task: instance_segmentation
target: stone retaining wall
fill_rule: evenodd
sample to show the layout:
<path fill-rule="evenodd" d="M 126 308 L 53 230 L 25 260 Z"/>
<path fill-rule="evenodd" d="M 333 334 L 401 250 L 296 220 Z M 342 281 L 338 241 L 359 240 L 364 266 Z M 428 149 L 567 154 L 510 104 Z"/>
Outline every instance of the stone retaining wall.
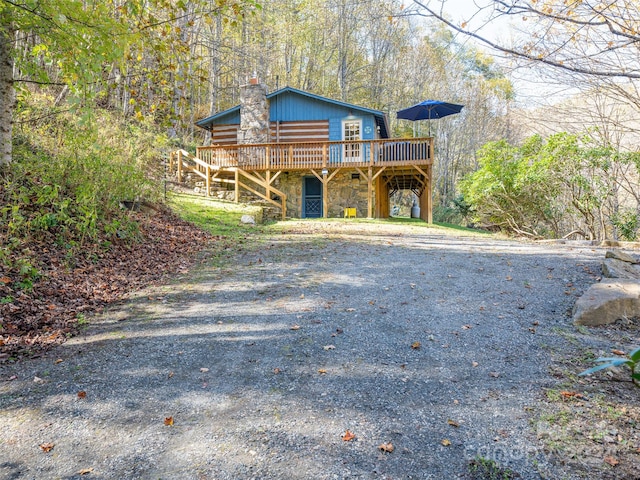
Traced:
<path fill-rule="evenodd" d="M 362 176 L 358 179 L 352 179 L 352 171 L 345 171 L 337 174 L 328 184 L 328 217 L 343 217 L 344 208 L 356 208 L 358 217 L 362 218 L 367 216 L 367 182 Z M 300 218 L 302 215 L 303 189 L 304 178 L 312 175 L 302 172 L 283 172 L 274 183 L 274 186 L 284 192 L 287 196 L 287 216 Z"/>

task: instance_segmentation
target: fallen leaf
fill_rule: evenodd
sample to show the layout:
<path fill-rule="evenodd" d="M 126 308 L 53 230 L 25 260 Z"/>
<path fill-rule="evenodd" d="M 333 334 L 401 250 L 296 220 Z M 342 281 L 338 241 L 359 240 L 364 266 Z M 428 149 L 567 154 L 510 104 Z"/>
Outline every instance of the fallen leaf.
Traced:
<path fill-rule="evenodd" d="M 418 341 L 416 341 L 412 343 L 411 346 L 412 349 L 420 349 L 421 345 L 422 344 Z"/>
<path fill-rule="evenodd" d="M 303 295 L 302 293 L 300 296 L 300 299 L 304 299 L 305 297 L 304 293 Z"/>
<path fill-rule="evenodd" d="M 467 330 L 472 328 L 472 326 L 468 324 L 464 325 L 462 327 L 463 330 Z M 484 309 L 484 307 L 481 308 Z"/>
<path fill-rule="evenodd" d="M 322 375 L 326 374 L 327 372 L 327 370 L 325 369 L 318 369 L 318 373 Z"/>
<path fill-rule="evenodd" d="M 459 427 L 459 423 L 453 420 L 449 419 L 448 418 L 447 422 L 450 426 L 457 427 L 455 428 Z"/>
<path fill-rule="evenodd" d="M 78 391 L 77 393 L 77 397 L 80 399 L 85 399 L 87 395 L 86 391 Z"/>
<path fill-rule="evenodd" d="M 624 351 L 617 349 L 612 349 L 612 353 L 616 355 L 623 356 L 627 355 L 626 354 Z"/>
<path fill-rule="evenodd" d="M 295 324 L 290 327 L 290 330 L 299 330 L 301 327 L 299 325 Z"/>
<path fill-rule="evenodd" d="M 354 312 L 355 310 L 355 308 L 346 308 L 345 311 L 348 312 Z"/>
<path fill-rule="evenodd" d="M 209 372 L 209 370 L 210 369 L 206 368 L 202 367 L 204 368 L 200 368 L 200 372 L 205 373 Z"/>
<path fill-rule="evenodd" d="M 86 475 L 92 473 L 94 469 L 93 468 L 89 468 L 87 469 L 83 469 L 79 471 L 78 472 L 79 475 Z"/>
<path fill-rule="evenodd" d="M 532 323 L 533 326 L 538 326 L 539 324 L 539 322 L 537 321 L 535 321 L 533 322 Z"/>
<path fill-rule="evenodd" d="M 6 284 L 7 284 L 11 283 L 11 279 L 5 276 L 5 277 L 0 278 L 0 282 Z"/>
<path fill-rule="evenodd" d="M 575 392 L 565 391 L 561 391 L 561 396 L 566 399 L 573 397 L 578 398 L 583 398 L 583 395 L 579 393 Z"/>
<path fill-rule="evenodd" d="M 451 445 L 451 441 L 445 438 L 445 440 L 444 438 L 441 442 L 441 444 L 444 446 L 449 446 Z"/>
<path fill-rule="evenodd" d="M 378 446 L 378 449 L 384 452 L 386 452 L 390 453 L 394 451 L 394 447 L 392 443 L 390 442 L 388 443 L 382 443 L 382 444 Z"/>
<path fill-rule="evenodd" d="M 273 369 L 273 373 L 275 374 L 279 374 L 281 373 L 281 369 L 276 367 L 276 368 Z"/>
<path fill-rule="evenodd" d="M 415 289 L 416 285 L 415 283 L 410 283 L 410 287 L 411 289 Z"/>
<path fill-rule="evenodd" d="M 491 372 L 488 374 L 492 377 L 496 378 L 500 376 L 501 375 L 497 372 Z"/>
<path fill-rule="evenodd" d="M 55 445 L 52 443 L 49 442 L 41 444 L 39 446 L 43 452 L 47 453 L 53 449 Z"/>
<path fill-rule="evenodd" d="M 605 456 L 604 458 L 604 462 L 605 462 L 612 466 L 615 466 L 620 463 L 619 462 L 615 457 L 611 456 Z"/>
<path fill-rule="evenodd" d="M 356 438 L 355 434 L 353 434 L 350 430 L 346 430 L 345 434 L 341 437 L 343 441 L 350 441 Z"/>
<path fill-rule="evenodd" d="M 164 420 L 164 425 L 169 426 L 173 426 L 174 424 L 174 420 L 172 416 L 168 417 L 167 416 Z"/>
<path fill-rule="evenodd" d="M 478 362 L 474 361 L 472 363 L 472 367 L 474 367 L 474 368 L 478 366 L 479 364 Z"/>
<path fill-rule="evenodd" d="M 58 364 L 59 364 L 63 362 L 63 359 L 58 359 L 53 363 Z"/>
<path fill-rule="evenodd" d="M 323 347 L 325 351 L 326 350 L 332 350 L 336 348 L 334 345 L 327 345 Z"/>
<path fill-rule="evenodd" d="M 171 370 L 168 374 L 168 378 L 172 378 L 174 376 L 174 372 L 172 371 Z"/>
<path fill-rule="evenodd" d="M 507 281 L 511 281 L 512 279 L 512 277 L 511 276 L 507 276 L 506 279 Z"/>

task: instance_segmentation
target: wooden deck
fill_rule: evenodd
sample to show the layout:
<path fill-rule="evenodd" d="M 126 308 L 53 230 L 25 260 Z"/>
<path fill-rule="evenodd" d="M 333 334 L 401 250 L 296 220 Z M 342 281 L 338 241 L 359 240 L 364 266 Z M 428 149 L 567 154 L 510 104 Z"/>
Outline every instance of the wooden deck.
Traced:
<path fill-rule="evenodd" d="M 415 139 L 395 139 L 351 141 L 259 144 L 198 147 L 196 156 L 207 164 L 224 168 L 237 167 L 247 171 L 255 171 L 302 170 L 324 168 L 350 168 L 376 166 L 396 166 L 431 165 L 433 160 L 433 138 L 417 138 Z"/>
<path fill-rule="evenodd" d="M 433 160 L 433 138 L 395 139 L 328 142 L 280 143 L 198 147 L 195 157 L 182 149 L 171 154 L 169 169 L 176 172 L 179 182 L 185 173 L 201 176 L 208 196 L 212 182 L 235 185 L 235 201 L 238 202 L 239 188 L 246 190 L 281 208 L 283 220 L 286 216 L 286 194 L 275 187 L 274 182 L 284 171 L 308 171 L 319 179 L 323 186 L 323 212 L 327 212 L 328 184 L 339 171 L 346 169 L 358 172 L 368 182 L 368 216 L 373 217 L 373 197 L 375 188 L 376 198 L 385 198 L 387 203 L 376 206 L 376 216 L 389 216 L 388 195 L 396 189 L 410 189 L 420 197 L 421 207 L 425 209 L 425 220 L 431 223 L 431 176 Z"/>

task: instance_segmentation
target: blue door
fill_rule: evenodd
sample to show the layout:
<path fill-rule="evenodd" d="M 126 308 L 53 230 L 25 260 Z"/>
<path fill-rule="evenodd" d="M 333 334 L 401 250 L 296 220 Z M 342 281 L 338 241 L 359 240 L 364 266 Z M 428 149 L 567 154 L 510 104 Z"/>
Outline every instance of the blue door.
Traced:
<path fill-rule="evenodd" d="M 322 217 L 322 184 L 320 180 L 315 177 L 305 177 L 303 185 L 303 207 L 302 218 L 318 218 Z"/>

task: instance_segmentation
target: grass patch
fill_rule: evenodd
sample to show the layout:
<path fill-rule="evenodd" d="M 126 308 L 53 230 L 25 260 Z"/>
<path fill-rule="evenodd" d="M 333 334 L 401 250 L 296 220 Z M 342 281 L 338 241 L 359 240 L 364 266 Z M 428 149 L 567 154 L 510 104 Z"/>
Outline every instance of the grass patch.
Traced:
<path fill-rule="evenodd" d="M 232 203 L 192 195 L 169 193 L 167 201 L 168 205 L 182 218 L 194 224 L 203 230 L 215 235 L 233 238 L 243 238 L 249 233 L 262 233 L 265 229 L 260 225 L 254 225 L 242 224 L 240 220 L 243 215 L 252 215 L 259 224 L 262 217 L 262 208 L 258 207 Z"/>
<path fill-rule="evenodd" d="M 469 470 L 474 480 L 510 480 L 519 477 L 520 475 L 507 468 L 501 467 L 497 461 L 480 456 L 477 456 L 469 462 Z"/>

